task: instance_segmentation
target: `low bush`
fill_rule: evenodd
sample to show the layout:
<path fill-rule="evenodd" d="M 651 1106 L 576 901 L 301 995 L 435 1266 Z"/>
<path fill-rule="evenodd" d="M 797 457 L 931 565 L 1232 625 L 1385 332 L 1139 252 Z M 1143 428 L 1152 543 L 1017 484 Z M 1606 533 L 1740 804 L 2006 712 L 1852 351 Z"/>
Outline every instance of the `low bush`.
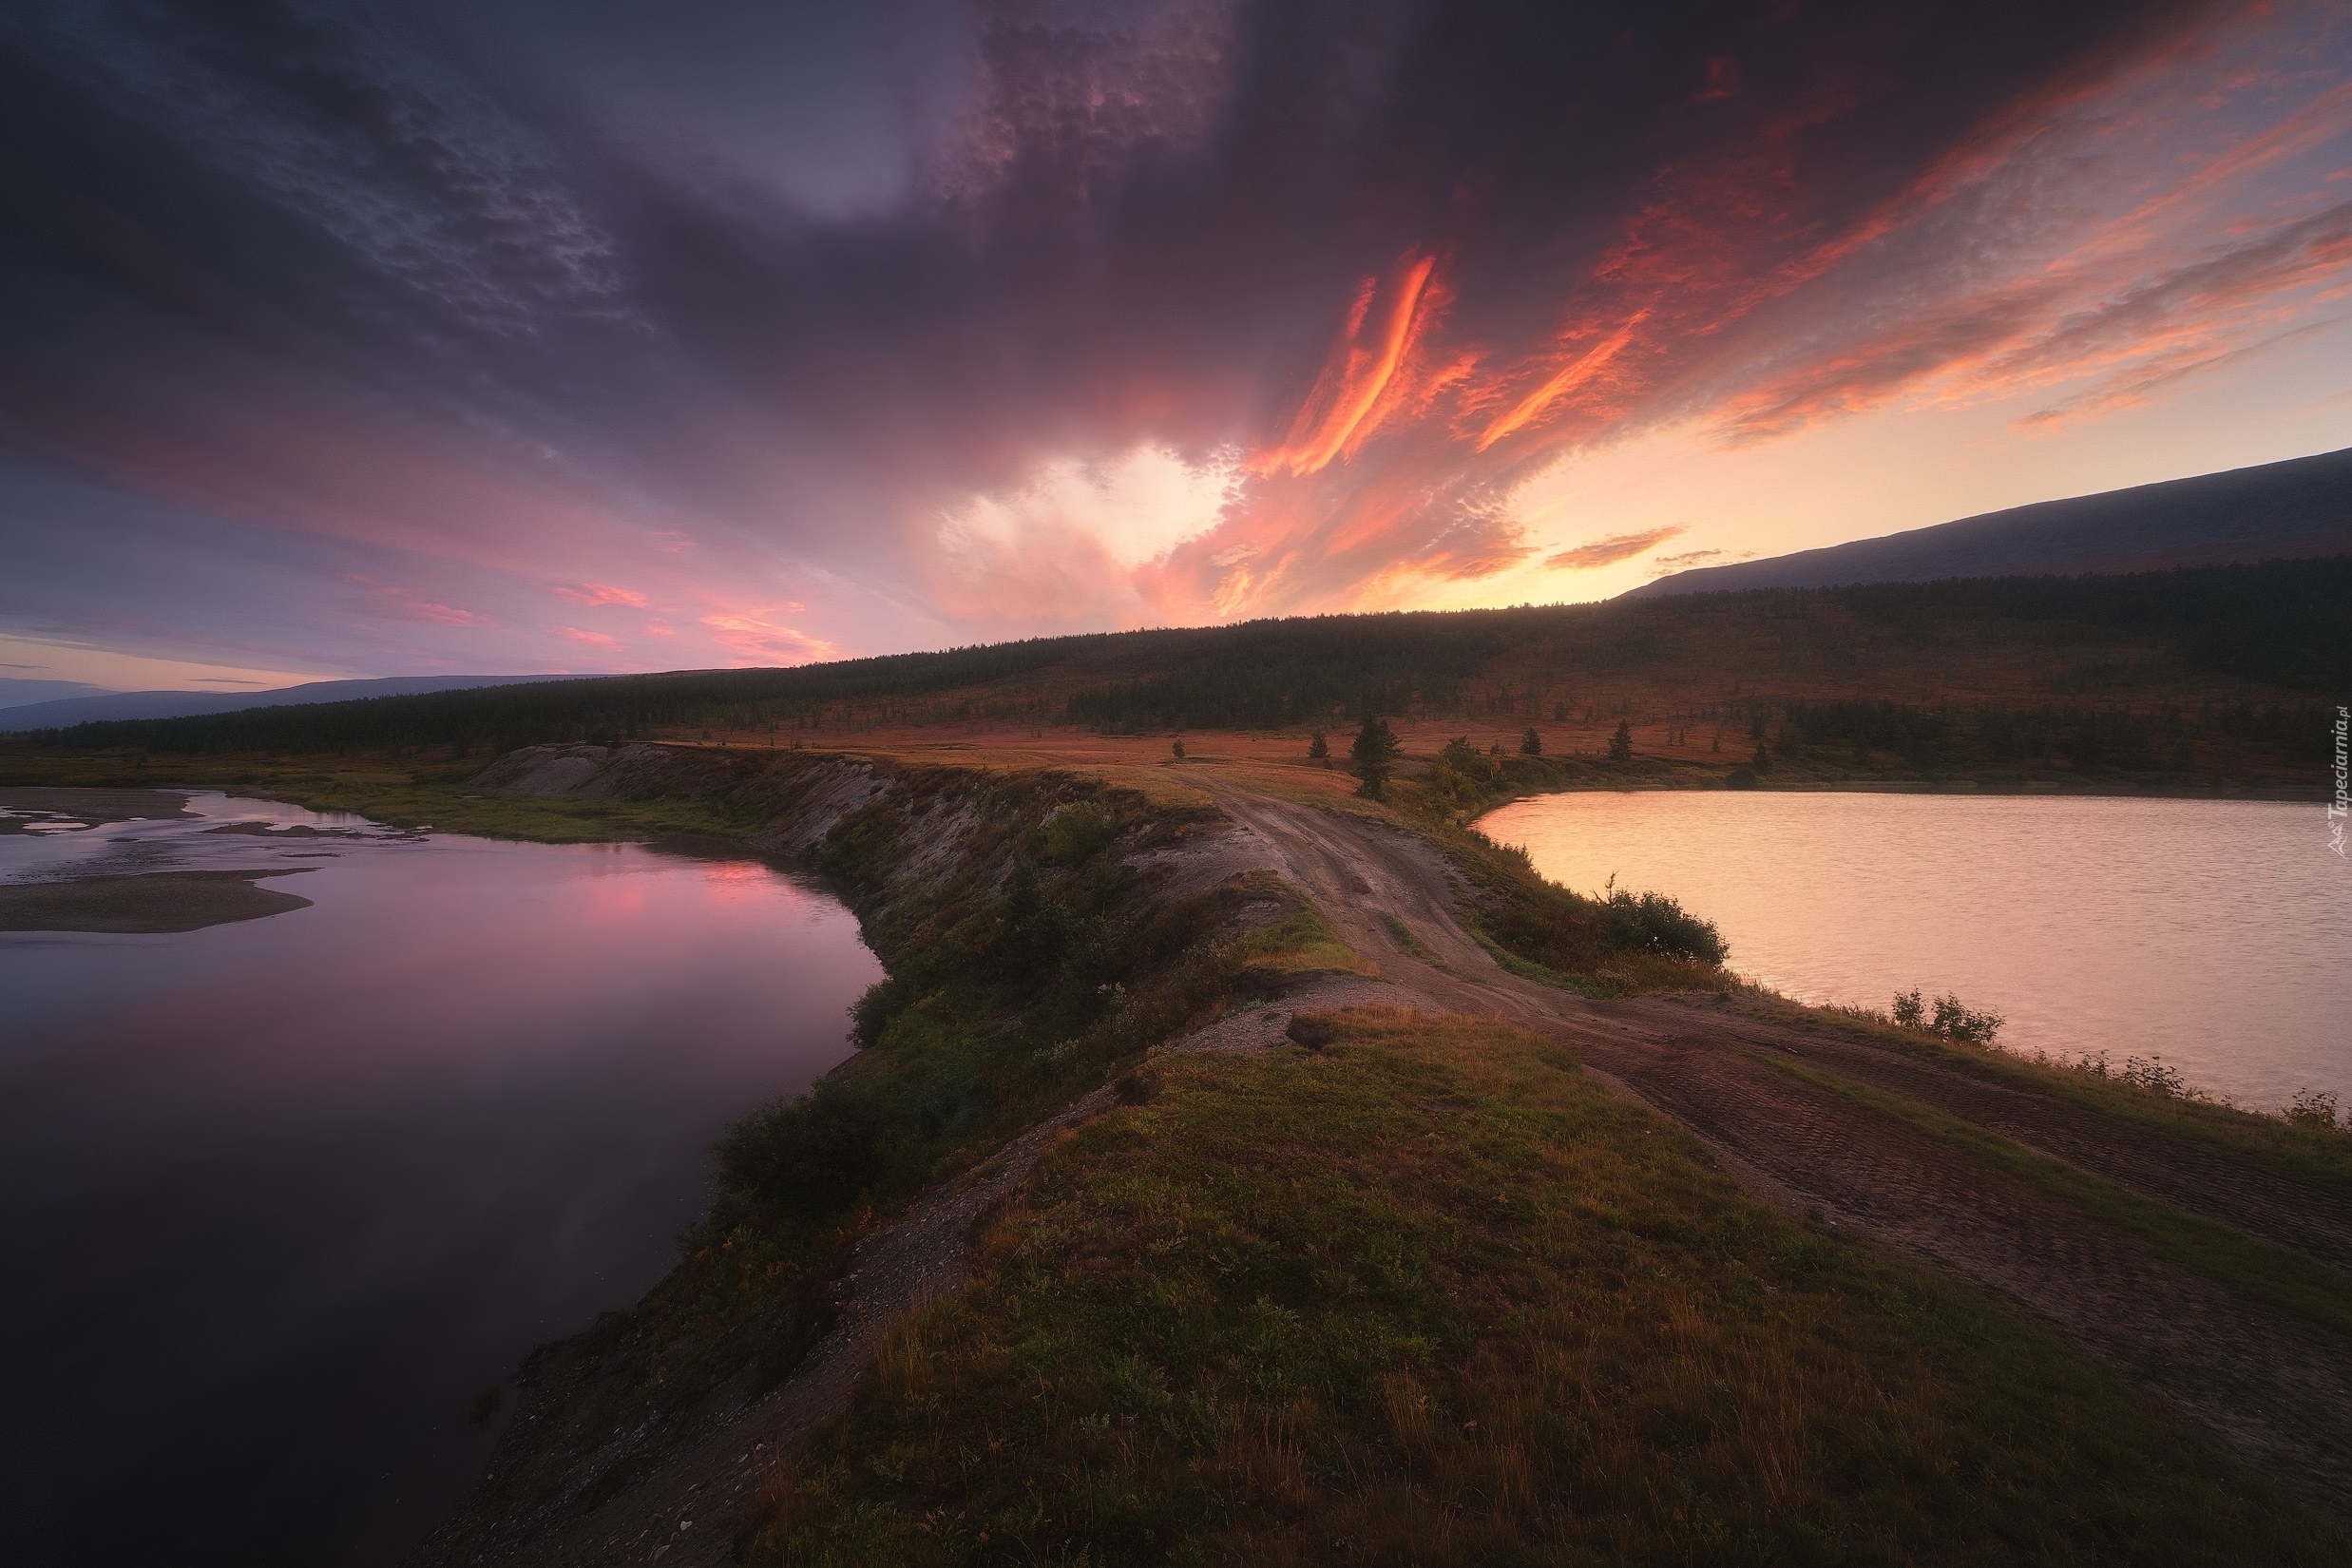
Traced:
<path fill-rule="evenodd" d="M 1616 945 L 1625 948 L 1674 955 L 1717 966 L 1729 957 L 1729 948 L 1714 923 L 1686 912 L 1674 898 L 1655 892 L 1635 893 L 1612 889 L 1603 906 L 1605 927 Z"/>
<path fill-rule="evenodd" d="M 2339 1120 L 2339 1099 L 2334 1093 L 2305 1089 L 2297 1094 L 2284 1113 L 2285 1119 L 2290 1125 L 2324 1132 L 2337 1130 Z"/>
<path fill-rule="evenodd" d="M 2006 1019 L 1995 1011 L 1971 1009 L 1951 992 L 1927 1002 L 1916 986 L 1909 992 L 1895 995 L 1890 1011 L 1891 1021 L 1903 1027 L 1923 1030 L 1960 1043 L 1988 1047 L 1995 1044 Z"/>

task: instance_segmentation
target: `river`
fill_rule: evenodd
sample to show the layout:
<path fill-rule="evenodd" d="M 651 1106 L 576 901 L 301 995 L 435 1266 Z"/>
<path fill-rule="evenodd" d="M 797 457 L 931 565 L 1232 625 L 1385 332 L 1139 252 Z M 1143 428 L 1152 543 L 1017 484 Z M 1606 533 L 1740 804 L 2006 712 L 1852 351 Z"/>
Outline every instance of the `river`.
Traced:
<path fill-rule="evenodd" d="M 2332 1092 L 2352 1105 L 2352 874 L 2329 845 L 2324 807 L 2277 802 L 1839 793 L 1572 793 L 1520 801 L 1488 813 L 1479 825 L 1496 840 L 1525 846 L 1540 872 L 1578 889 L 1657 889 L 1717 924 L 1731 947 L 1731 966 L 1800 1001 L 1886 1007 L 1893 993 L 1917 986 L 2006 1015 L 2001 1045 L 2065 1058 L 2161 1059 L 2196 1089 L 2272 1110 L 2304 1088 Z"/>
<path fill-rule="evenodd" d="M 21 813 L 0 842 L 0 884 L 159 870 L 302 870 L 258 884 L 312 900 L 307 908 L 174 934 L 0 933 L 0 1240 L 11 1264 L 0 1317 L 11 1362 L 0 1483 L 11 1561 L 81 1563 L 367 1564 L 399 1560 L 483 1466 L 497 1426 L 468 1417 L 530 1348 L 638 1298 L 675 1260 L 675 1239 L 709 1201 L 710 1145 L 730 1119 L 770 1096 L 800 1091 L 848 1052 L 844 1008 L 881 973 L 848 909 L 802 879 L 739 855 L 623 845 L 559 847 L 389 830 L 268 802 L 198 794 L 189 819 L 77 824 Z"/>

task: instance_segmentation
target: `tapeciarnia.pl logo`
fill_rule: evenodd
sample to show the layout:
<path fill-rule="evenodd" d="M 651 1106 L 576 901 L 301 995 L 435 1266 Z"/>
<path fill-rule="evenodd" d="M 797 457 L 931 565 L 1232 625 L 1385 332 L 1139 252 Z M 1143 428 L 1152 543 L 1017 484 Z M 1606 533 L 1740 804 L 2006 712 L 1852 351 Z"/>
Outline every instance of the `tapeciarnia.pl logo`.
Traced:
<path fill-rule="evenodd" d="M 2345 823 L 2348 809 L 2347 793 L 2347 740 L 2352 732 L 2352 706 L 2339 705 L 2333 728 L 2334 747 L 2334 794 L 2328 808 L 2329 829 L 2329 848 L 2342 858 L 2346 858 Z"/>

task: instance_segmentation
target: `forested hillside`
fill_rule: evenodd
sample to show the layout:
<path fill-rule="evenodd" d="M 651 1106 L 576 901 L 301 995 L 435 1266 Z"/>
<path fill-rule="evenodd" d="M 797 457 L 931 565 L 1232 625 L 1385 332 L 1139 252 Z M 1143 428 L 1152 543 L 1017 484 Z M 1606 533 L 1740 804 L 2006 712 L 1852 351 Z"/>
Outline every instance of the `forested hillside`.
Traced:
<path fill-rule="evenodd" d="M 1692 725 L 1707 726 L 1708 756 L 1722 756 L 1723 736 L 1886 758 L 1921 770 L 2023 758 L 2084 767 L 2188 772 L 2253 744 L 2295 764 L 2322 755 L 2327 716 L 2352 681 L 2352 556 L 2108 577 L 2010 579 L 1696 595 L 1571 606 L 1290 619 L 1225 627 L 1080 636 L 779 669 L 687 672 L 575 680 L 164 720 L 87 724 L 20 738 L 37 749 L 202 755 L 442 750 L 462 757 L 534 742 L 673 738 L 756 744 L 831 743 L 881 729 L 1082 730 L 1111 736 L 1191 730 L 1276 730 L 1351 723 L 1369 714 L 1434 723 L 1661 724 L 1687 750 Z"/>

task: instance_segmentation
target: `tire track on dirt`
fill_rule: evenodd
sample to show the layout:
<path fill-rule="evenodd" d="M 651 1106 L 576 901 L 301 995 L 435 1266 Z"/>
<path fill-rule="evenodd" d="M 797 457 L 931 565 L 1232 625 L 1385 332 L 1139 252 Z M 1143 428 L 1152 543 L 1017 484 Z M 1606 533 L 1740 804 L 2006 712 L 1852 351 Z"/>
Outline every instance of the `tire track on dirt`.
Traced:
<path fill-rule="evenodd" d="M 1839 1034 L 1655 998 L 1597 1003 L 1510 975 L 1461 926 L 1464 889 L 1431 845 L 1369 818 L 1275 801 L 1225 779 L 1202 784 L 1353 947 L 1377 957 L 1384 972 L 1464 1012 L 1504 1015 L 1557 1039 L 1597 1074 L 1687 1126 L 1770 1202 L 1798 1205 L 1982 1287 L 2060 1329 L 2205 1425 L 2255 1465 L 2352 1517 L 2352 1343 L 2303 1319 L 2244 1299 L 2057 1197 L 1853 1101 L 1770 1067 L 1756 1052 L 1785 1051 L 1938 1107 L 2152 1196 L 2336 1261 L 2352 1242 L 2341 1201 L 2324 1190 L 2177 1138 Z M 1444 966 L 1430 966 L 1386 930 L 1382 913 L 1393 913 Z"/>
<path fill-rule="evenodd" d="M 1960 1063 L 1946 1064 L 1829 1028 L 1796 1026 L 1735 1009 L 1709 1013 L 1708 1026 L 1760 1049 L 1788 1051 L 1852 1079 L 1931 1105 L 2156 1200 L 2220 1222 L 2352 1272 L 2352 1202 L 2327 1185 L 2231 1157 L 2209 1143 L 2143 1123 L 2122 1121 Z M 1647 998 L 1626 1008 L 1666 1028 L 1688 1027 L 1689 1003 Z"/>
<path fill-rule="evenodd" d="M 2177 1138 L 1836 1032 L 1752 1015 L 1725 999 L 1595 1002 L 1504 971 L 1462 923 L 1466 889 L 1434 845 L 1371 817 L 1276 800 L 1204 769 L 1187 774 L 1221 807 L 1236 836 L 1216 853 L 1269 865 L 1304 892 L 1343 941 L 1380 965 L 1382 981 L 1323 976 L 1276 1004 L 1230 1014 L 1164 1052 L 1271 1049 L 1295 1011 L 1384 1002 L 1514 1021 L 1556 1039 L 1600 1080 L 1686 1125 L 1739 1180 L 1783 1212 L 1805 1212 L 1967 1279 L 2053 1325 L 2172 1403 L 2253 1463 L 2352 1518 L 2352 1345 L 2298 1318 L 2247 1302 L 2038 1188 L 1767 1063 L 1776 1051 L 1942 1109 L 2150 1195 L 2293 1245 L 2331 1262 L 2352 1248 L 2345 1216 L 2324 1193 Z M 1047 1119 L 860 1244 L 835 1291 L 824 1333 L 765 1394 L 732 1380 L 702 1402 L 692 1431 L 662 1440 L 663 1458 L 606 1501 L 450 1521 L 417 1557 L 417 1563 L 622 1563 L 707 1568 L 727 1562 L 767 1483 L 807 1440 L 847 1410 L 873 1356 L 900 1322 L 962 1285 L 970 1237 L 985 1213 L 1022 1183 L 1056 1137 L 1117 1101 L 1110 1084 Z"/>

